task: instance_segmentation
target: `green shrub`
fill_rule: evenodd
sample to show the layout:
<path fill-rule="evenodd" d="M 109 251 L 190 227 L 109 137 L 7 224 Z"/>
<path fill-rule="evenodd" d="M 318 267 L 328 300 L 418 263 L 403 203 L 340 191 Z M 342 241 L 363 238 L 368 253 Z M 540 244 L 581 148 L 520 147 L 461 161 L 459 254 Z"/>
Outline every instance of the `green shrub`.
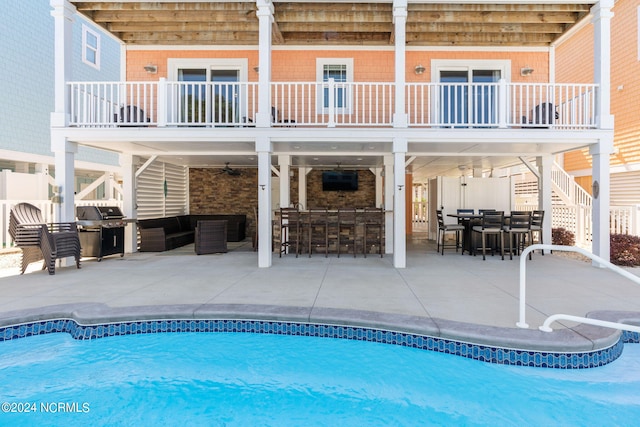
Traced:
<path fill-rule="evenodd" d="M 640 237 L 631 235 L 613 234 L 610 237 L 610 255 L 611 263 L 621 266 L 640 266 Z"/>
<path fill-rule="evenodd" d="M 574 233 L 570 231 L 563 228 L 552 228 L 552 244 L 556 245 L 575 246 L 575 237 Z"/>

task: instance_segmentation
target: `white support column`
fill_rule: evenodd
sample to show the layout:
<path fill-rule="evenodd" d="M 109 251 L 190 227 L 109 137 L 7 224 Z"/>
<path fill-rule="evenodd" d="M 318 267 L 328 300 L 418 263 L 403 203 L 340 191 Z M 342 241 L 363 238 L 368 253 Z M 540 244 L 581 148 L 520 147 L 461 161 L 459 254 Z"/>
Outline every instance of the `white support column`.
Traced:
<path fill-rule="evenodd" d="M 51 115 L 51 126 L 60 127 L 64 127 L 68 125 L 69 120 L 66 91 L 66 82 L 71 80 L 72 60 L 72 36 L 74 16 L 77 9 L 72 4 L 65 0 L 50 0 L 50 5 L 53 9 L 50 13 L 54 20 L 54 111 Z"/>
<path fill-rule="evenodd" d="M 290 194 L 290 169 L 291 155 L 278 155 L 278 162 L 280 174 L 280 207 L 288 207 L 291 205 Z"/>
<path fill-rule="evenodd" d="M 137 190 L 136 169 L 137 157 L 127 154 L 120 154 L 119 161 L 122 171 L 123 182 L 122 186 L 123 196 L 123 214 L 127 219 L 137 219 Z M 135 223 L 128 223 L 125 229 L 125 253 L 132 253 L 137 251 L 137 232 Z"/>
<path fill-rule="evenodd" d="M 596 105 L 597 115 L 597 120 L 601 129 L 613 129 L 614 125 L 610 107 L 611 81 L 610 77 L 611 63 L 611 20 L 614 14 L 611 10 L 614 4 L 614 0 L 601 0 L 592 7 L 591 12 L 593 16 L 594 36 L 594 82 L 599 85 L 598 95 L 599 101 Z"/>
<path fill-rule="evenodd" d="M 545 218 L 543 222 L 542 234 L 543 242 L 550 245 L 552 242 L 552 217 L 553 213 L 552 208 L 552 175 L 553 159 L 552 155 L 545 155 L 536 158 L 538 173 L 539 174 L 538 203 L 539 209 L 545 211 Z"/>
<path fill-rule="evenodd" d="M 593 224 L 592 235 L 593 240 L 592 247 L 592 252 L 596 255 L 608 261 L 610 260 L 610 226 L 609 222 L 610 218 L 610 155 L 613 151 L 613 136 L 608 140 L 600 140 L 600 142 L 590 147 L 590 153 L 592 156 L 592 194 L 593 198 L 592 213 L 592 220 Z M 594 265 L 601 265 L 594 261 Z"/>
<path fill-rule="evenodd" d="M 77 153 L 77 144 L 69 141 L 64 137 L 57 133 L 52 133 L 52 139 L 51 148 L 55 156 L 55 182 L 59 189 L 60 200 L 55 200 L 59 203 L 56 212 L 57 222 L 66 222 L 75 221 L 74 193 L 75 191 L 74 172 L 74 165 L 75 153 Z"/>
<path fill-rule="evenodd" d="M 307 173 L 312 169 L 305 167 L 300 167 L 298 170 L 298 202 L 301 209 L 307 209 Z"/>
<path fill-rule="evenodd" d="M 375 199 L 376 197 L 375 206 L 378 207 L 382 207 L 384 203 L 384 193 L 383 182 L 384 184 L 383 174 L 384 168 L 375 167 L 377 168 L 372 168 L 372 172 L 374 173 L 375 177 Z"/>
<path fill-rule="evenodd" d="M 408 140 L 401 138 L 395 138 L 393 142 L 394 172 L 394 202 L 393 206 L 394 228 L 394 243 L 393 241 L 394 253 L 393 260 L 395 268 L 406 268 L 406 218 L 405 193 L 411 189 L 407 190 L 405 183 L 405 158 L 408 147 Z"/>
<path fill-rule="evenodd" d="M 256 141 L 256 150 L 258 158 L 258 227 L 258 267 L 263 268 L 269 268 L 272 264 L 272 222 L 271 199 L 271 155 L 272 151 L 271 142 L 268 137 L 259 137 Z"/>
<path fill-rule="evenodd" d="M 406 57 L 406 24 L 408 12 L 407 11 L 407 0 L 394 0 L 393 5 L 394 38 L 395 64 L 395 111 L 393 119 L 394 127 L 406 128 L 408 124 L 408 120 L 405 108 L 405 89 Z"/>
<path fill-rule="evenodd" d="M 385 219 L 385 254 L 392 254 L 394 247 L 394 214 L 393 210 L 394 204 L 394 156 L 391 154 L 386 154 L 383 159 L 384 165 L 384 199 Z"/>
<path fill-rule="evenodd" d="M 269 127 L 271 120 L 271 97 L 270 93 L 271 69 L 271 53 L 273 16 L 274 10 L 273 3 L 269 0 L 257 0 L 257 15 L 259 22 L 259 50 L 258 54 L 259 64 L 258 110 L 256 114 L 256 127 Z"/>
<path fill-rule="evenodd" d="M 589 148 L 592 156 L 592 177 L 593 187 L 592 191 L 593 199 L 592 214 L 593 226 L 592 235 L 593 239 L 592 252 L 607 261 L 610 259 L 610 230 L 609 226 L 610 206 L 610 155 L 613 151 L 614 125 L 614 119 L 610 109 L 611 77 L 611 21 L 613 14 L 611 10 L 614 5 L 614 0 L 601 0 L 592 7 L 594 34 L 594 82 L 599 85 L 598 100 L 596 104 L 597 114 L 597 119 L 600 129 L 610 129 L 610 134 Z"/>

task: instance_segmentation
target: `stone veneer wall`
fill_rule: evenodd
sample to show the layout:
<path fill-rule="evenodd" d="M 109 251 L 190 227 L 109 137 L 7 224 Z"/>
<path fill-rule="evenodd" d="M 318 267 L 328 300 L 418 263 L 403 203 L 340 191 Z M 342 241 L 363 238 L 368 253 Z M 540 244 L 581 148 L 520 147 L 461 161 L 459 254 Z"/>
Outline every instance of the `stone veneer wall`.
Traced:
<path fill-rule="evenodd" d="M 245 214 L 247 218 L 247 236 L 253 236 L 255 232 L 254 209 L 258 205 L 257 184 L 257 169 L 241 169 L 241 174 L 237 176 L 231 176 L 220 172 L 220 169 L 210 168 L 189 168 L 189 214 Z M 307 176 L 307 204 L 304 208 L 326 207 L 330 209 L 335 209 L 343 207 L 354 207 L 359 208 L 375 206 L 375 175 L 368 170 L 358 170 L 359 187 L 357 191 L 344 192 L 328 191 L 322 191 L 322 170 L 312 170 Z M 291 178 L 291 200 L 294 204 L 298 199 L 298 173 L 297 169 L 291 169 L 295 172 Z"/>

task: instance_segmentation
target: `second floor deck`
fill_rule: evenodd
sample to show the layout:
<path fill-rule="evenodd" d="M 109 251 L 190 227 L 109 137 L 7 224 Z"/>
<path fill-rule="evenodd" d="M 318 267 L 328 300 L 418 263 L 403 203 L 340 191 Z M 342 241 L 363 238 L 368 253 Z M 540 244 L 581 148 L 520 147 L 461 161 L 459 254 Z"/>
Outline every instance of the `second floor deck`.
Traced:
<path fill-rule="evenodd" d="M 268 105 L 269 125 L 320 128 L 345 127 L 483 128 L 514 128 L 568 130 L 598 129 L 598 85 L 570 83 L 513 83 L 502 80 L 492 83 L 409 83 L 399 86 L 391 82 L 271 82 L 268 91 L 260 92 L 258 82 L 241 82 L 223 83 L 171 81 L 162 79 L 152 82 L 67 82 L 67 110 L 70 127 L 121 127 L 134 126 L 163 127 L 212 127 L 241 128 L 257 126 L 266 127 L 256 119 L 260 105 Z M 269 103 L 260 103 L 259 93 L 269 93 Z"/>

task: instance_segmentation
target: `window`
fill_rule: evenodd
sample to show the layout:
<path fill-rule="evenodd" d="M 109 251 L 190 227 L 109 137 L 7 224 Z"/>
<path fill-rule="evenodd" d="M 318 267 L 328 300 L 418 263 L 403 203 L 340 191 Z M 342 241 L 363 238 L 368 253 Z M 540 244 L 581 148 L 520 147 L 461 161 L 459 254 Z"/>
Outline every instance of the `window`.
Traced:
<path fill-rule="evenodd" d="M 87 64 L 97 69 L 100 69 L 100 35 L 85 25 L 82 25 L 82 61 Z"/>
<path fill-rule="evenodd" d="M 331 95 L 333 96 L 333 106 L 340 112 L 347 112 L 350 108 L 351 103 L 349 86 L 343 83 L 353 82 L 353 60 L 341 58 L 339 59 L 317 59 L 317 80 L 326 83 L 332 79 L 335 85 L 332 94 L 329 93 L 330 87 L 324 86 L 320 97 L 321 101 L 320 105 L 322 110 L 328 110 L 330 103 Z"/>
<path fill-rule="evenodd" d="M 498 101 L 497 84 L 500 79 L 508 75 L 509 64 L 505 61 L 492 62 L 482 61 L 434 61 L 434 76 L 440 84 L 436 110 L 439 115 L 437 119 L 440 124 L 465 127 L 469 125 L 476 126 L 497 126 Z"/>

